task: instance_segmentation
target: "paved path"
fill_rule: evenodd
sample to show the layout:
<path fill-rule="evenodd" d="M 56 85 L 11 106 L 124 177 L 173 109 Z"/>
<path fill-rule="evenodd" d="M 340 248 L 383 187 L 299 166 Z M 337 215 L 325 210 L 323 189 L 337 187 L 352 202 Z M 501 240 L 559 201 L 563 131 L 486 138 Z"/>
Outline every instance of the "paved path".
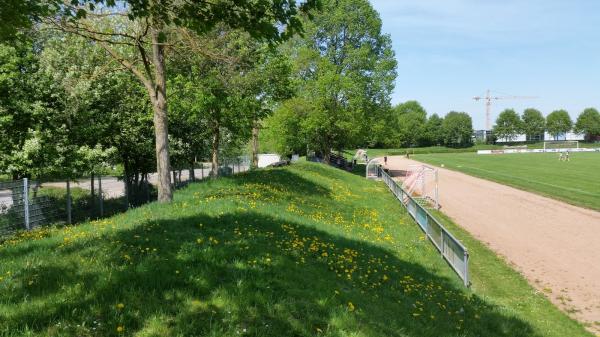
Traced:
<path fill-rule="evenodd" d="M 104 195 L 107 199 L 120 197 L 124 195 L 124 183 L 116 177 L 108 176 L 103 176 L 102 181 L 102 190 Z M 11 190 L 0 190 L 0 205 L 5 205 L 5 207 L 9 207 L 12 205 Z M 77 187 L 89 190 L 91 189 L 90 178 L 86 179 L 79 179 L 71 183 L 71 187 Z M 197 180 L 208 177 L 210 172 L 210 168 L 206 168 L 204 169 L 195 169 L 194 172 Z M 47 183 L 43 183 L 42 186 L 48 186 L 66 188 L 66 182 L 51 182 Z M 149 183 L 156 185 L 158 180 L 156 173 L 149 174 Z M 183 170 L 182 173 L 181 180 L 185 181 L 189 180 L 189 170 Z M 238 170 L 246 171 L 250 168 L 244 165 L 238 166 L 236 164 L 235 173 L 238 173 Z M 98 187 L 98 182 L 96 178 L 95 182 L 96 188 L 96 191 Z"/>
<path fill-rule="evenodd" d="M 572 316 L 583 322 L 600 322 L 600 212 L 582 208 L 493 182 L 446 169 L 439 168 L 439 187 L 441 210 L 478 239 L 509 261 L 538 289 L 542 291 L 558 306 L 567 311 L 578 310 Z M 400 156 L 388 157 L 388 168 L 395 170 L 407 169 L 408 165 L 420 163 Z M 596 325 L 591 328 L 600 333 L 600 326 Z M 567 298 L 566 304 L 561 301 L 560 296 Z"/>

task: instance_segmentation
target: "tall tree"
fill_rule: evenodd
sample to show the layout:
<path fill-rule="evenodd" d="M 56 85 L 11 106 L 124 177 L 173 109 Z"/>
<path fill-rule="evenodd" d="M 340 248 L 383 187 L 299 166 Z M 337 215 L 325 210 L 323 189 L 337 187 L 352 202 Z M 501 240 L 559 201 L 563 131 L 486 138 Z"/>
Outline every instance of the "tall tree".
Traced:
<path fill-rule="evenodd" d="M 529 108 L 523 111 L 522 118 L 522 127 L 523 131 L 526 135 L 526 139 L 529 140 L 535 139 L 541 135 L 543 136 L 545 129 L 545 120 L 541 112 L 533 108 Z"/>
<path fill-rule="evenodd" d="M 493 134 L 499 139 L 505 139 L 509 141 L 513 141 L 520 134 L 522 130 L 522 122 L 519 116 L 514 109 L 506 109 L 500 113 L 496 121 L 496 123 L 493 129 Z"/>
<path fill-rule="evenodd" d="M 472 144 L 473 127 L 472 126 L 472 120 L 468 113 L 451 111 L 444 118 L 442 125 L 442 129 L 444 137 L 444 141 L 447 146 L 457 147 L 458 146 L 467 146 Z"/>
<path fill-rule="evenodd" d="M 322 12 L 314 12 L 314 21 L 306 24 L 305 38 L 294 40 L 288 51 L 295 61 L 295 72 L 298 85 L 297 95 L 303 97 L 303 101 L 312 104 L 311 108 L 301 110 L 308 113 L 302 123 L 313 149 L 324 154 L 326 161 L 332 149 L 341 149 L 347 146 L 363 145 L 370 136 L 371 131 L 370 127 L 376 121 L 386 117 L 382 114 L 389 112 L 390 96 L 394 84 L 396 63 L 391 45 L 390 37 L 381 33 L 381 20 L 378 14 L 367 0 L 325 0 Z"/>
<path fill-rule="evenodd" d="M 192 139 L 199 136 L 210 140 L 210 150 L 213 167 L 213 176 L 217 177 L 220 152 L 238 147 L 248 140 L 250 133 L 264 116 L 270 113 L 270 109 L 279 98 L 289 96 L 290 89 L 288 85 L 290 75 L 288 62 L 279 58 L 276 49 L 257 41 L 243 31 L 231 29 L 223 25 L 219 25 L 213 30 L 203 36 L 193 34 L 181 34 L 188 47 L 180 61 L 174 61 L 174 73 L 178 75 L 171 81 L 175 84 L 174 97 L 177 116 L 190 115 L 185 122 L 188 126 L 195 125 L 206 132 L 191 132 Z M 182 133 L 179 138 L 189 144 L 189 137 Z"/>
<path fill-rule="evenodd" d="M 441 118 L 436 114 L 432 114 L 428 119 L 425 125 L 425 135 L 428 143 L 423 145 L 430 146 L 434 146 L 443 144 L 444 139 L 443 134 L 443 127 L 442 129 L 443 122 L 443 118 Z"/>
<path fill-rule="evenodd" d="M 556 110 L 549 114 L 546 118 L 546 130 L 556 139 L 559 135 L 564 134 L 568 132 L 572 129 L 572 121 L 567 111 L 565 110 Z"/>
<path fill-rule="evenodd" d="M 169 146 L 168 141 L 166 52 L 171 43 L 168 33 L 177 27 L 186 27 L 200 33 L 206 32 L 219 23 L 246 30 L 254 37 L 276 42 L 293 35 L 301 30 L 299 10 L 310 9 L 317 4 L 317 0 L 309 0 L 298 6 L 294 0 L 277 1 L 273 0 L 241 1 L 227 0 L 215 2 L 169 1 L 128 1 L 118 2 L 114 0 L 88 0 L 63 3 L 56 7 L 58 13 L 47 18 L 48 22 L 65 31 L 85 37 L 97 43 L 126 69 L 136 76 L 146 89 L 153 109 L 156 147 L 157 170 L 159 179 L 159 201 L 168 202 L 172 200 L 172 188 L 170 182 Z"/>
<path fill-rule="evenodd" d="M 392 110 L 396 118 L 396 122 L 393 124 L 395 128 L 395 137 L 397 141 L 397 145 L 403 147 L 410 147 L 422 144 L 425 133 L 425 126 L 427 119 L 427 113 L 423 107 L 416 101 L 407 101 L 407 102 L 399 104 Z"/>
<path fill-rule="evenodd" d="M 287 100 L 277 108 L 273 115 L 266 120 L 264 127 L 261 132 L 261 136 L 265 138 L 274 151 L 283 155 L 290 155 L 296 153 L 306 154 L 307 146 L 313 146 L 313 143 L 309 144 L 308 137 L 314 132 L 304 127 L 308 116 L 314 114 L 313 110 L 313 105 L 302 97 L 296 97 Z"/>
<path fill-rule="evenodd" d="M 579 115 L 575 125 L 575 130 L 580 133 L 584 133 L 587 140 L 591 140 L 595 137 L 600 135 L 600 113 L 594 108 L 587 108 Z"/>

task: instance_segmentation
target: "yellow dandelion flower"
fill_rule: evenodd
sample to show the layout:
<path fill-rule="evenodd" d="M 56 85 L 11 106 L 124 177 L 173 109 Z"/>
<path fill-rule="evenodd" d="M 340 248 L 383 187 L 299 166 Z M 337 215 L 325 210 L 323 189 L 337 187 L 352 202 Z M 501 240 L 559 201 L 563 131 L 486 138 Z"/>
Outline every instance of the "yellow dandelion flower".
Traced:
<path fill-rule="evenodd" d="M 124 308 L 125 305 L 123 303 L 119 303 L 115 306 L 118 307 L 116 308 L 120 310 Z"/>
<path fill-rule="evenodd" d="M 117 327 L 117 331 L 118 333 L 122 333 L 124 331 L 124 327 L 120 325 L 118 326 Z"/>
<path fill-rule="evenodd" d="M 355 307 L 352 302 L 348 302 L 348 310 L 351 312 L 355 310 Z"/>

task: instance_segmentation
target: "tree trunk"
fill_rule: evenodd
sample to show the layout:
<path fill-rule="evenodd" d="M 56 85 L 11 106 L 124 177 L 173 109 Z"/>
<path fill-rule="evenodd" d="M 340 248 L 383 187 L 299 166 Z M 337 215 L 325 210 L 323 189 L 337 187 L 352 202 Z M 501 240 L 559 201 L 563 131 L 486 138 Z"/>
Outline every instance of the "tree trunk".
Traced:
<path fill-rule="evenodd" d="M 91 199 L 91 205 L 94 210 L 95 208 L 95 176 L 93 172 L 92 171 L 90 179 Z"/>
<path fill-rule="evenodd" d="M 258 166 L 258 162 L 259 140 L 258 138 L 259 134 L 259 123 L 256 119 L 253 124 L 252 135 L 252 168 L 257 168 Z"/>
<path fill-rule="evenodd" d="M 218 154 L 220 138 L 220 132 L 219 128 L 217 124 L 213 131 L 212 150 L 212 166 L 211 170 L 212 170 L 211 174 L 213 179 L 218 177 L 218 169 L 219 165 Z"/>
<path fill-rule="evenodd" d="M 129 207 L 130 201 L 129 202 L 130 192 L 129 177 L 125 171 L 124 180 L 124 198 L 125 208 L 126 210 L 130 208 Z"/>
<path fill-rule="evenodd" d="M 171 202 L 173 197 L 170 176 L 169 148 L 168 139 L 168 125 L 167 108 L 166 85 L 164 47 L 159 40 L 159 29 L 153 28 L 151 33 L 152 39 L 153 62 L 155 69 L 155 85 L 153 97 L 151 97 L 154 114 L 155 139 L 157 164 L 158 184 L 158 202 L 165 203 Z"/>
<path fill-rule="evenodd" d="M 195 172 L 194 163 L 190 163 L 189 175 L 189 179 L 191 182 L 195 182 L 196 178 L 195 176 Z"/>
<path fill-rule="evenodd" d="M 324 154 L 323 153 L 324 158 L 323 159 L 325 163 L 330 164 L 330 160 L 331 160 L 330 158 L 331 150 L 328 146 L 327 148 Z"/>

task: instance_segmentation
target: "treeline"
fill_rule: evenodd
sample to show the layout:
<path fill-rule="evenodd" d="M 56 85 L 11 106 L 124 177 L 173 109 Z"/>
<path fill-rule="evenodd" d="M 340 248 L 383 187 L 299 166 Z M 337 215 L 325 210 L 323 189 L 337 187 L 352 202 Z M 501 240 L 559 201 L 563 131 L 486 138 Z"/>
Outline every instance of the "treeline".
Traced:
<path fill-rule="evenodd" d="M 318 137 L 326 137 L 331 134 L 326 130 L 333 125 L 329 122 L 330 117 L 325 110 L 320 116 L 314 109 L 314 101 L 307 97 L 297 97 L 282 104 L 266 122 L 264 136 L 269 146 L 275 151 L 286 154 L 293 153 L 304 153 L 308 151 L 320 152 L 324 154 L 328 151 L 359 147 L 384 148 L 415 147 L 443 145 L 450 147 L 464 147 L 472 145 L 473 130 L 471 117 L 467 113 L 451 111 L 444 118 L 434 113 L 428 117 L 424 108 L 417 101 L 409 101 L 393 106 L 385 105 L 381 106 L 379 111 L 367 113 L 363 116 L 357 116 L 353 119 L 344 120 L 336 119 L 341 124 L 337 132 L 330 133 L 339 141 L 327 146 L 315 147 L 314 139 Z M 363 129 L 363 133 L 358 132 Z"/>
<path fill-rule="evenodd" d="M 566 110 L 556 110 L 551 112 L 545 119 L 541 112 L 535 109 L 528 108 L 520 116 L 514 109 L 506 109 L 499 114 L 493 129 L 493 134 L 496 139 L 504 139 L 509 141 L 513 140 L 519 135 L 525 134 L 527 140 L 540 140 L 540 136 L 547 132 L 554 137 L 573 131 L 577 133 L 584 134 L 586 140 L 596 140 L 600 134 L 600 113 L 594 108 L 588 108 L 580 113 L 575 124 Z"/>
<path fill-rule="evenodd" d="M 381 18 L 367 0 L 304 1 L 300 8 L 292 1 L 259 0 L 251 2 L 224 2 L 218 8 L 206 2 L 184 7 L 179 1 L 145 2 L 124 1 L 124 7 L 92 6 L 84 0 L 72 5 L 62 4 L 50 13 L 37 13 L 42 20 L 32 25 L 27 32 L 0 46 L 0 60 L 6 76 L 0 77 L 0 128 L 3 151 L 0 155 L 0 171 L 16 178 L 29 176 L 71 178 L 96 172 L 111 164 L 122 164 L 129 184 L 136 186 L 155 170 L 159 173 L 159 200 L 171 199 L 169 169 L 191 168 L 198 161 L 211 160 L 215 172 L 222 155 L 241 153 L 249 144 L 255 161 L 259 146 L 258 137 L 260 130 L 279 145 L 280 153 L 315 151 L 325 155 L 350 146 L 391 145 L 398 140 L 397 128 L 402 109 L 391 107 L 390 98 L 396 76 L 396 63 L 389 36 L 381 33 Z M 451 126 L 453 117 L 449 117 L 443 142 L 460 144 L 469 140 Z M 209 13 L 206 18 L 196 17 L 201 12 Z M 466 117 L 457 113 L 456 120 Z M 402 136 L 402 142 L 411 141 Z"/>

